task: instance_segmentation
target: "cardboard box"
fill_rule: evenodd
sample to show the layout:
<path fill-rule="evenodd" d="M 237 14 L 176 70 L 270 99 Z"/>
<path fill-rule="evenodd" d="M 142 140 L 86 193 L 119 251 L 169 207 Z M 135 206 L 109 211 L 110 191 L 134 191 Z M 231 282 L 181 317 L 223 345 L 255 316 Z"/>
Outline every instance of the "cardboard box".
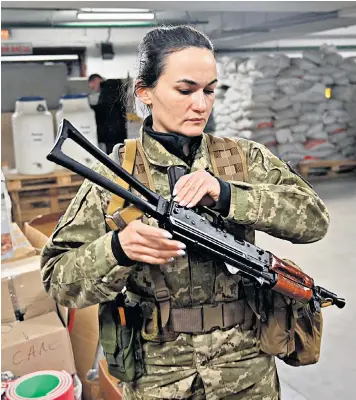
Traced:
<path fill-rule="evenodd" d="M 101 400 L 102 396 L 99 384 L 99 380 L 90 381 L 86 379 L 87 372 L 92 368 L 95 361 L 96 352 L 99 338 L 98 311 L 98 306 L 86 307 L 88 308 L 71 310 L 66 307 L 57 304 L 57 312 L 64 325 L 68 326 L 69 319 L 69 315 L 73 315 L 72 323 L 68 328 L 70 329 L 70 337 L 77 373 L 83 385 L 82 394 L 83 400 Z M 48 239 L 48 234 L 53 231 L 59 217 L 54 214 L 49 216 L 44 216 L 24 226 L 24 231 L 31 244 L 39 253 L 46 243 Z"/>
<path fill-rule="evenodd" d="M 50 370 L 64 370 L 71 374 L 76 372 L 70 341 L 67 330 L 60 321 L 56 313 L 52 312 L 26 321 L 6 324 L 2 324 L 1 340 L 2 356 L 1 365 L 2 371 L 10 371 L 14 374 L 19 376 L 36 371 L 45 369 Z"/>
<path fill-rule="evenodd" d="M 24 315 L 25 320 L 48 313 L 52 311 L 56 311 L 56 302 L 48 295 L 43 286 L 40 270 L 40 256 L 34 256 L 32 257 L 7 263 L 2 268 L 2 322 L 10 322 L 15 320 L 15 310 L 20 310 Z"/>
<path fill-rule="evenodd" d="M 82 381 L 82 386 L 83 388 L 82 393 L 82 400 L 103 400 L 101 388 L 98 379 L 91 381 L 85 379 L 83 380 Z"/>
<path fill-rule="evenodd" d="M 37 254 L 40 254 L 42 249 L 48 241 L 48 237 L 44 234 L 35 228 L 30 225 L 26 222 L 24 225 L 24 233 L 26 237 L 29 241 L 31 245 L 31 246 L 35 248 Z"/>
<path fill-rule="evenodd" d="M 14 322 L 16 320 L 12 301 L 8 286 L 8 283 L 6 279 L 2 279 L 1 282 L 1 322 L 4 323 Z"/>
<path fill-rule="evenodd" d="M 36 249 L 36 253 L 40 254 L 42 249 L 48 241 L 48 237 L 45 232 L 52 229 L 53 232 L 56 223 L 57 218 L 52 215 L 44 216 L 32 222 L 36 222 L 35 227 L 28 223 L 24 223 L 24 233 L 27 238 L 32 246 Z M 68 326 L 69 313 L 69 309 L 57 303 L 57 312 L 64 325 Z M 40 229 L 44 226 L 44 230 Z"/>
<path fill-rule="evenodd" d="M 98 392 L 95 387 L 98 383 L 88 381 L 86 378 L 87 372 L 92 369 L 95 361 L 99 337 L 98 310 L 98 305 L 94 305 L 83 309 L 78 309 L 74 310 L 73 322 L 72 320 L 70 335 L 77 372 L 77 373 L 83 384 L 83 396 L 84 400 L 93 400 L 98 396 Z"/>
<path fill-rule="evenodd" d="M 96 305 L 81 309 L 76 309 L 74 313 L 72 328 L 70 334 L 74 356 L 77 368 L 77 372 L 80 378 L 84 378 L 89 370 L 92 369 L 94 363 L 99 337 L 98 310 L 98 305 Z"/>
<path fill-rule="evenodd" d="M 50 237 L 64 212 L 64 211 L 60 212 L 43 215 L 33 219 L 30 223 L 25 223 L 25 227 L 26 225 L 34 229 L 38 232 L 44 235 L 46 238 Z M 27 235 L 26 230 L 25 232 L 26 236 L 34 247 L 37 247 L 32 242 L 31 238 Z M 43 247 L 45 243 L 44 242 L 42 247 Z"/>
<path fill-rule="evenodd" d="M 13 248 L 14 252 L 14 256 L 2 261 L 2 265 L 3 264 L 19 260 L 36 255 L 36 251 L 34 247 L 30 243 L 27 239 L 24 234 L 16 223 L 12 223 L 11 226 L 12 230 Z"/>
<path fill-rule="evenodd" d="M 101 360 L 99 364 L 99 379 L 100 387 L 104 400 L 123 400 L 123 388 L 119 387 L 120 381 L 116 378 L 110 375 L 108 371 L 108 366 L 106 360 Z"/>

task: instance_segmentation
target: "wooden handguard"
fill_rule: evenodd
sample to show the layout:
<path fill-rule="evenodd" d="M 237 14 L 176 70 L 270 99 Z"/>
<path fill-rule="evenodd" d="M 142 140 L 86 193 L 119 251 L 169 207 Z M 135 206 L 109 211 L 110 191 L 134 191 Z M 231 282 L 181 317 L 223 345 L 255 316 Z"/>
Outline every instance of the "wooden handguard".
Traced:
<path fill-rule="evenodd" d="M 282 260 L 277 257 L 273 256 L 271 271 L 272 272 L 276 273 L 277 281 L 272 289 L 280 293 L 298 301 L 302 303 L 308 303 L 311 299 L 313 295 L 313 291 L 314 283 L 313 279 L 295 266 L 288 263 Z"/>

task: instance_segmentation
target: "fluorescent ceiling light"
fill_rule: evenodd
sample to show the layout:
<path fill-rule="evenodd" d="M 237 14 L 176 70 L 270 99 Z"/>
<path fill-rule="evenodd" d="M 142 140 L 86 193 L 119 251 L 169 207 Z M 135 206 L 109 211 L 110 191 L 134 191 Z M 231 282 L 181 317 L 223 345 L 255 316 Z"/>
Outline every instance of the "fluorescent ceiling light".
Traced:
<path fill-rule="evenodd" d="M 81 12 L 77 14 L 77 19 L 84 20 L 119 20 L 117 21 L 126 20 L 153 20 L 156 16 L 152 13 L 81 13 Z"/>
<path fill-rule="evenodd" d="M 107 13 L 111 12 L 124 13 L 129 13 L 134 12 L 132 13 L 140 12 L 145 13 L 143 12 L 148 12 L 151 10 L 147 9 L 142 9 L 122 8 L 81 8 L 80 11 L 85 12 L 92 12 Z"/>
<path fill-rule="evenodd" d="M 157 24 L 153 21 L 137 21 L 134 20 L 130 21 L 116 21 L 118 22 L 112 21 L 86 21 L 70 22 L 56 23 L 53 27 L 151 27 Z"/>
<path fill-rule="evenodd" d="M 66 54 L 68 55 L 34 55 L 12 56 L 1 56 L 1 61 L 10 62 L 29 61 L 53 61 L 58 60 L 56 61 L 69 60 L 78 60 L 78 55 L 70 55 Z"/>

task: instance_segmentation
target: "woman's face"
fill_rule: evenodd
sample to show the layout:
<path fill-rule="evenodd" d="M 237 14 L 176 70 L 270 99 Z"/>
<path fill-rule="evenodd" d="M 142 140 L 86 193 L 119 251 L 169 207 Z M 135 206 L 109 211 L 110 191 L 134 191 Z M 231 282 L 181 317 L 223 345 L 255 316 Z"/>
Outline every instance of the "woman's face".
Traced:
<path fill-rule="evenodd" d="M 171 54 L 166 58 L 164 69 L 155 87 L 151 89 L 140 89 L 137 93 L 140 99 L 151 108 L 153 120 L 153 129 L 159 132 L 177 132 L 187 136 L 197 136 L 201 135 L 210 115 L 214 102 L 215 97 L 214 92 L 217 82 L 217 76 L 216 63 L 212 52 L 207 49 L 191 47 Z"/>

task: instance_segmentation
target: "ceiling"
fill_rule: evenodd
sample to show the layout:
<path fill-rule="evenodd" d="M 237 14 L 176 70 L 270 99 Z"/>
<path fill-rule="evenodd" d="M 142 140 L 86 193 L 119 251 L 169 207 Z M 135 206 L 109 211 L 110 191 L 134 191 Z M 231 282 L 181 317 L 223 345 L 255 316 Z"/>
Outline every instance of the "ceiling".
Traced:
<path fill-rule="evenodd" d="M 322 12 L 333 11 L 348 8 L 354 6 L 356 2 L 348 1 L 330 1 L 326 2 L 312 1 L 203 1 L 107 1 L 13 1 L 2 1 L 1 4 L 2 9 L 6 8 L 29 9 L 27 8 L 40 9 L 75 9 L 87 7 L 88 8 L 98 8 L 100 3 L 100 8 L 149 8 L 153 10 L 164 11 L 174 10 L 185 11 L 187 10 L 200 12 L 203 7 L 205 11 L 217 12 L 226 11 L 253 12 L 255 11 L 274 12 L 288 11 L 293 12 Z"/>
<path fill-rule="evenodd" d="M 1 1 L 1 7 L 2 11 L 1 20 L 3 28 L 21 29 L 59 27 L 62 23 L 77 22 L 77 11 L 82 8 L 145 8 L 155 12 L 156 24 L 193 24 L 210 35 L 217 49 L 232 49 L 280 39 L 295 38 L 341 28 L 356 26 L 356 1 L 331 1 L 327 2 L 315 1 L 263 1 L 212 1 L 103 1 L 99 2 L 87 1 Z M 348 36 L 346 31 L 342 34 Z"/>

